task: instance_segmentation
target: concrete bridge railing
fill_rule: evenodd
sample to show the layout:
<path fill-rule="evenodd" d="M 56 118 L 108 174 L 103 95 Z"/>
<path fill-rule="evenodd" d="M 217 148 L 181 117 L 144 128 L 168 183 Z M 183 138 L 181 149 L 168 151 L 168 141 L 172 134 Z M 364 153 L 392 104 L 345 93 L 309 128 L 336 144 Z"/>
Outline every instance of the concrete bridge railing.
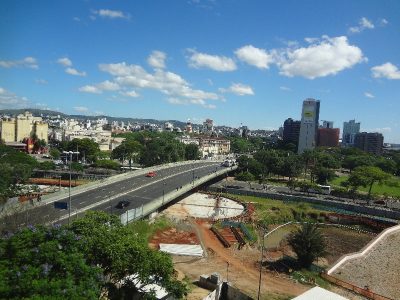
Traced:
<path fill-rule="evenodd" d="M 123 214 L 120 217 L 122 223 L 125 224 L 129 223 L 129 222 L 143 218 L 158 210 L 158 209 L 182 195 L 207 182 L 213 179 L 231 171 L 237 169 L 237 165 L 229 168 L 218 170 L 208 175 L 195 180 L 190 183 L 178 188 L 175 190 L 157 198 L 150 202 L 146 204 L 136 208 L 127 211 Z"/>

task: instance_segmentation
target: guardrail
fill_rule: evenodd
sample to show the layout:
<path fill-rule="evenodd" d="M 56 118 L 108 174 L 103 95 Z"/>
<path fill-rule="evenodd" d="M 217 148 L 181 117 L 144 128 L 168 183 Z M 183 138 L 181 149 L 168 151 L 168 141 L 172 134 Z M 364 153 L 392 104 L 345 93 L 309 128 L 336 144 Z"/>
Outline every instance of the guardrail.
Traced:
<path fill-rule="evenodd" d="M 109 177 L 82 185 L 71 189 L 71 196 L 75 195 L 111 184 L 115 182 L 137 176 L 143 175 L 147 173 L 152 170 L 160 170 L 175 166 L 184 165 L 196 164 L 200 164 L 209 161 L 199 160 L 189 161 L 177 162 L 154 166 L 146 168 L 139 170 L 128 172 Z M 31 209 L 40 206 L 55 202 L 68 197 L 69 193 L 68 189 L 66 189 L 50 194 L 41 197 L 40 201 L 32 202 L 26 202 L 22 203 L 18 202 L 11 202 L 7 203 L 0 208 L 0 218 L 9 214 L 15 213 L 15 210 L 19 212 Z"/>
<path fill-rule="evenodd" d="M 348 282 L 341 280 L 326 273 L 321 273 L 320 276 L 330 282 L 344 288 L 366 297 L 370 299 L 377 300 L 394 300 L 394 299 L 386 297 L 382 295 L 376 293 L 368 289 L 359 287 Z"/>
<path fill-rule="evenodd" d="M 150 202 L 145 204 L 140 207 L 129 210 L 120 216 L 120 219 L 123 224 L 126 224 L 132 221 L 140 219 L 145 217 L 156 211 L 163 206 L 173 200 L 199 186 L 211 180 L 224 174 L 236 169 L 237 165 L 226 169 L 219 170 L 208 175 L 195 180 L 181 187 L 175 191 L 170 192 L 164 195 L 157 198 Z"/>

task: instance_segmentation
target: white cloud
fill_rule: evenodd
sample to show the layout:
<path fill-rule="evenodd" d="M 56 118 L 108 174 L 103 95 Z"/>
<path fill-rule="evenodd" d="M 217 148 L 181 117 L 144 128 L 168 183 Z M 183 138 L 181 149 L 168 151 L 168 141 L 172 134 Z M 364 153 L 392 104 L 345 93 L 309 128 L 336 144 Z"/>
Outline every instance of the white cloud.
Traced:
<path fill-rule="evenodd" d="M 385 18 L 382 18 L 380 21 L 380 26 L 384 27 L 385 26 L 389 23 Z"/>
<path fill-rule="evenodd" d="M 270 64 L 273 62 L 273 56 L 267 53 L 267 51 L 263 49 L 257 48 L 251 45 L 247 45 L 240 48 L 235 51 L 235 55 L 239 58 L 238 59 L 250 65 L 252 65 L 258 68 L 263 69 L 268 69 Z"/>
<path fill-rule="evenodd" d="M 189 83 L 178 74 L 161 69 L 155 69 L 153 73 L 148 72 L 142 67 L 138 65 L 130 65 L 123 62 L 122 63 L 106 64 L 100 64 L 99 69 L 104 72 L 111 74 L 113 76 L 113 80 L 124 90 L 132 88 L 139 89 L 149 89 L 156 90 L 167 96 L 167 99 L 180 99 L 179 101 L 175 100 L 166 100 L 172 103 L 179 102 L 179 104 L 196 104 L 210 109 L 210 105 L 206 102 L 209 100 L 221 100 L 221 97 L 214 93 L 193 88 Z M 96 88 L 96 86 L 92 86 L 92 88 Z"/>
<path fill-rule="evenodd" d="M 191 54 L 189 58 L 189 65 L 194 68 L 208 68 L 217 71 L 221 71 L 225 72 L 228 71 L 233 71 L 237 69 L 237 67 L 233 59 L 223 56 L 212 55 L 198 52 L 192 49 L 188 49 L 189 53 Z"/>
<path fill-rule="evenodd" d="M 235 94 L 239 96 L 250 95 L 254 95 L 254 92 L 251 86 L 246 85 L 239 83 L 234 83 L 228 88 L 226 89 L 222 88 L 218 89 L 223 93 L 229 92 Z"/>
<path fill-rule="evenodd" d="M 312 79 L 319 77 L 324 77 L 330 75 L 334 75 L 343 70 L 351 67 L 366 60 L 360 48 L 349 44 L 346 36 L 330 38 L 324 35 L 320 40 L 305 47 L 293 49 L 289 48 L 284 51 L 276 52 L 277 58 L 277 64 L 280 69 L 280 74 L 290 77 L 296 76 L 300 76 Z"/>
<path fill-rule="evenodd" d="M 99 10 L 94 10 L 92 11 L 94 15 L 96 15 L 100 17 L 112 19 L 130 19 L 130 15 L 121 11 L 117 10 L 101 9 Z"/>
<path fill-rule="evenodd" d="M 44 79 L 35 79 L 35 83 L 43 85 L 49 84 L 47 83 L 49 82 Z"/>
<path fill-rule="evenodd" d="M 124 96 L 129 97 L 136 98 L 140 96 L 136 91 L 132 90 L 130 91 L 121 91 L 120 94 Z"/>
<path fill-rule="evenodd" d="M 39 69 L 38 64 L 36 59 L 32 57 L 26 57 L 21 60 L 20 60 L 0 61 L 0 67 L 6 68 L 19 67 L 25 67 L 35 69 Z"/>
<path fill-rule="evenodd" d="M 84 86 L 79 88 L 78 90 L 81 92 L 97 94 L 101 94 L 102 92 L 101 90 L 94 86 L 90 85 L 86 85 Z"/>
<path fill-rule="evenodd" d="M 95 85 L 86 85 L 77 89 L 81 92 L 91 93 L 96 94 L 102 94 L 104 90 L 105 91 L 116 91 L 120 89 L 120 87 L 117 83 L 107 80 L 105 81 L 104 81 Z"/>
<path fill-rule="evenodd" d="M 164 69 L 165 67 L 166 54 L 164 52 L 158 51 L 153 51 L 150 56 L 149 56 L 147 61 L 149 65 L 155 68 L 157 68 Z"/>
<path fill-rule="evenodd" d="M 397 66 L 396 66 L 389 62 L 386 63 L 378 66 L 376 66 L 371 68 L 373 78 L 377 78 L 398 79 L 400 79 L 400 71 Z"/>
<path fill-rule="evenodd" d="M 9 91 L 8 91 L 4 88 L 0 87 L 0 109 L 7 109 L 26 108 L 30 103 L 30 101 L 25 97 L 21 97 Z"/>
<path fill-rule="evenodd" d="M 88 108 L 83 106 L 76 106 L 72 108 L 74 109 L 74 110 L 81 113 L 83 112 L 87 112 L 88 110 Z"/>
<path fill-rule="evenodd" d="M 66 67 L 70 67 L 72 66 L 72 62 L 69 58 L 65 57 L 61 58 L 60 57 L 57 61 L 57 63 L 58 63 Z"/>
<path fill-rule="evenodd" d="M 291 88 L 284 86 L 280 86 L 280 90 L 287 91 L 291 91 Z"/>
<path fill-rule="evenodd" d="M 316 42 L 320 39 L 316 38 L 313 38 L 307 37 L 303 39 L 306 41 L 306 42 L 311 44 Z"/>
<path fill-rule="evenodd" d="M 65 72 L 68 74 L 76 76 L 86 76 L 86 72 L 82 71 L 79 71 L 74 68 L 69 67 L 65 69 Z"/>
<path fill-rule="evenodd" d="M 117 83 L 106 80 L 96 85 L 97 88 L 103 91 L 115 91 L 120 89 L 119 85 Z"/>
<path fill-rule="evenodd" d="M 375 98 L 375 97 L 372 93 L 366 92 L 364 92 L 364 96 L 368 98 Z"/>
<path fill-rule="evenodd" d="M 358 25 L 359 26 L 350 27 L 349 30 L 350 33 L 359 33 L 365 30 L 366 29 L 374 29 L 375 26 L 374 25 L 371 21 L 364 17 L 362 17 L 359 22 Z"/>
<path fill-rule="evenodd" d="M 78 17 L 73 17 L 73 20 L 77 22 L 80 22 L 82 20 Z"/>

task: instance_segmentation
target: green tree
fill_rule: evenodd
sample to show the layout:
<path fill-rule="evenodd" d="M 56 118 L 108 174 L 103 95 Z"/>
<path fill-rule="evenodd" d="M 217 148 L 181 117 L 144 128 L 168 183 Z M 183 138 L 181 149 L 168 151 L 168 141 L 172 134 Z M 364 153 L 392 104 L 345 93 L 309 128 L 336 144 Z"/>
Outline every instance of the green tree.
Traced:
<path fill-rule="evenodd" d="M 117 161 L 111 160 L 98 160 L 95 164 L 94 163 L 95 167 L 108 169 L 119 170 L 121 166 Z"/>
<path fill-rule="evenodd" d="M 186 291 L 185 286 L 174 278 L 174 272 L 172 260 L 170 256 L 164 253 L 150 249 L 146 243 L 143 243 L 143 239 L 139 238 L 132 234 L 128 227 L 122 225 L 119 217 L 101 212 L 89 211 L 84 217 L 73 222 L 71 228 L 76 235 L 81 236 L 84 243 L 84 251 L 87 261 L 91 264 L 99 266 L 103 271 L 104 276 L 110 278 L 109 287 L 113 284 L 120 282 L 129 275 L 135 279 L 139 279 L 144 285 L 154 283 L 161 285 L 168 291 L 172 293 L 176 298 L 181 298 Z M 124 285 L 128 288 L 134 289 L 129 279 Z"/>
<path fill-rule="evenodd" d="M 374 166 L 378 167 L 384 171 L 384 172 L 394 175 L 397 169 L 397 167 L 396 162 L 389 158 L 381 157 L 377 159 L 374 165 Z"/>
<path fill-rule="evenodd" d="M 81 251 L 82 243 L 80 237 L 62 227 L 54 227 L 50 228 L 30 226 L 11 236 L 5 237 L 0 240 L 0 299 L 99 299 L 102 283 L 100 275 L 100 269 L 87 263 Z"/>
<path fill-rule="evenodd" d="M 143 146 L 137 141 L 132 139 L 130 139 L 123 142 L 117 147 L 112 151 L 111 156 L 114 159 L 118 159 L 123 163 L 124 160 L 128 160 L 131 167 L 132 163 L 133 162 L 137 162 L 139 157 L 140 152 L 143 150 Z"/>
<path fill-rule="evenodd" d="M 336 176 L 334 171 L 328 168 L 322 167 L 318 167 L 314 170 L 314 174 L 316 175 L 318 184 L 325 185 Z"/>
<path fill-rule="evenodd" d="M 84 171 L 84 168 L 81 163 L 77 162 L 71 162 L 71 170 L 75 171 L 80 172 Z"/>
<path fill-rule="evenodd" d="M 288 242 L 291 247 L 296 254 L 299 265 L 306 268 L 310 267 L 314 260 L 318 258 L 323 256 L 326 252 L 326 244 L 324 238 L 318 228 L 315 224 L 306 223 L 302 225 L 302 227 L 289 235 Z"/>
<path fill-rule="evenodd" d="M 188 160 L 198 160 L 200 156 L 199 148 L 198 145 L 194 144 L 189 144 L 185 146 L 185 159 Z"/>
<path fill-rule="evenodd" d="M 285 176 L 289 178 L 289 182 L 290 181 L 294 178 L 298 177 L 300 175 L 302 168 L 302 162 L 300 157 L 296 155 L 290 155 L 282 158 L 282 163 L 280 166 L 279 175 Z"/>
<path fill-rule="evenodd" d="M 54 159 L 58 160 L 59 159 L 61 155 L 60 151 L 56 148 L 51 148 L 49 152 L 50 156 Z"/>
<path fill-rule="evenodd" d="M 56 168 L 56 166 L 54 162 L 52 161 L 44 161 L 39 164 L 39 168 L 42 170 L 55 170 Z"/>
<path fill-rule="evenodd" d="M 345 157 L 342 163 L 342 167 L 349 169 L 351 173 L 355 168 L 362 166 L 370 166 L 374 165 L 375 161 L 375 159 L 373 156 L 365 154 L 361 154 L 363 155 L 350 155 Z"/>
<path fill-rule="evenodd" d="M 33 148 L 35 152 L 37 152 L 44 148 L 47 144 L 45 140 L 43 139 L 38 139 L 34 141 L 34 146 Z"/>
<path fill-rule="evenodd" d="M 92 140 L 88 138 L 83 138 L 85 139 L 74 139 L 65 145 L 67 149 L 62 150 L 78 152 L 80 157 L 85 157 L 88 162 L 95 162 L 100 151 L 99 145 L 95 142 Z"/>
<path fill-rule="evenodd" d="M 255 176 L 251 173 L 246 171 L 242 172 L 241 172 L 237 174 L 235 178 L 237 179 L 235 180 L 244 181 L 253 181 L 255 180 Z"/>
<path fill-rule="evenodd" d="M 380 168 L 371 166 L 362 166 L 358 167 L 352 172 L 347 180 L 347 184 L 355 189 L 361 186 L 369 187 L 368 194 L 368 198 L 370 198 L 373 185 L 376 183 L 381 184 L 386 180 L 390 178 L 390 174 L 387 173 L 381 170 Z"/>

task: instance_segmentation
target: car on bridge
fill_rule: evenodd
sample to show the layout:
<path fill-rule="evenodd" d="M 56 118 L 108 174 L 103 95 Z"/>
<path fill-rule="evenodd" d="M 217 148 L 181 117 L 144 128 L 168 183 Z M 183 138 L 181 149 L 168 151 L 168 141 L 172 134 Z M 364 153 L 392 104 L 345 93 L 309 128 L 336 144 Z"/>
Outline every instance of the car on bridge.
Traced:
<path fill-rule="evenodd" d="M 116 208 L 122 209 L 130 205 L 130 202 L 126 200 L 121 200 L 121 202 L 120 200 L 116 206 Z"/>
<path fill-rule="evenodd" d="M 157 175 L 155 171 L 151 171 L 147 173 L 146 176 L 147 177 L 155 177 Z"/>

